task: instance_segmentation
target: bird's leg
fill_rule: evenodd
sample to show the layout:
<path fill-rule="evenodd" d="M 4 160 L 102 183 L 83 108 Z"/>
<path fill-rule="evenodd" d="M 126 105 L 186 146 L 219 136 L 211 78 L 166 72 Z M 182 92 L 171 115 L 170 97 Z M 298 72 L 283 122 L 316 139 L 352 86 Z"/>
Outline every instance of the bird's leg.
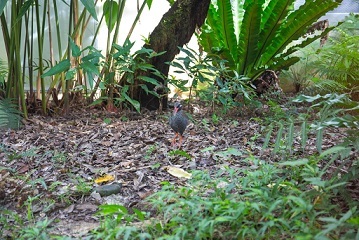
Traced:
<path fill-rule="evenodd" d="M 172 143 L 172 144 L 170 145 L 175 146 L 177 135 L 178 137 L 178 133 L 175 133 L 175 137 L 173 138 Z"/>
<path fill-rule="evenodd" d="M 179 138 L 179 149 L 180 149 L 182 144 L 183 138 L 183 137 L 180 133 Z"/>

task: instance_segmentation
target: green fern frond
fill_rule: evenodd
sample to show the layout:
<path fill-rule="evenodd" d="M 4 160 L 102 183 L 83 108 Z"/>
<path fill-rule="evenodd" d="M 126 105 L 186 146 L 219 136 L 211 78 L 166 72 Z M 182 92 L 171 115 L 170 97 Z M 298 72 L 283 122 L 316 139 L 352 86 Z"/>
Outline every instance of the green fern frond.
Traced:
<path fill-rule="evenodd" d="M 0 129 L 9 129 L 7 128 L 14 129 L 19 129 L 21 126 L 21 122 L 22 116 L 21 118 L 21 113 L 17 108 L 15 104 L 13 104 L 11 99 L 4 99 L 0 100 Z"/>
<path fill-rule="evenodd" d="M 302 90 L 302 94 L 310 95 L 312 96 L 318 94 L 326 94 L 335 92 L 337 93 L 341 93 L 345 91 L 346 87 L 342 84 L 337 81 L 328 79 L 324 79 L 314 78 L 310 81 L 310 85 L 306 87 Z"/>

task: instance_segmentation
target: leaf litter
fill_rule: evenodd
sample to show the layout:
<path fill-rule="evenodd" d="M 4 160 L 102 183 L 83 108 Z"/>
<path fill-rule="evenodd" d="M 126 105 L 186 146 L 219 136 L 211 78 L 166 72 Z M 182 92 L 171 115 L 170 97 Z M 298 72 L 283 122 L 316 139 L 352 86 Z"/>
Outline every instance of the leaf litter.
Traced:
<path fill-rule="evenodd" d="M 161 188 L 161 182 L 167 181 L 171 183 L 180 185 L 190 177 L 190 170 L 207 170 L 214 173 L 225 165 L 235 168 L 248 168 L 248 161 L 241 161 L 249 156 L 254 156 L 269 162 L 277 161 L 270 148 L 263 151 L 264 135 L 260 124 L 253 119 L 234 116 L 223 119 L 215 124 L 211 120 L 211 115 L 199 112 L 193 115 L 194 123 L 190 124 L 186 131 L 182 149 L 175 149 L 170 145 L 174 135 L 168 123 L 169 113 L 146 112 L 141 115 L 136 113 L 112 114 L 94 110 L 90 112 L 82 110 L 63 117 L 32 116 L 23 128 L 16 131 L 10 130 L 0 133 L 2 144 L 0 150 L 0 201 L 4 208 L 24 214 L 26 208 L 24 204 L 29 197 L 42 196 L 36 203 L 38 218 L 46 217 L 58 220 L 53 225 L 56 234 L 78 237 L 99 225 L 94 213 L 98 210 L 98 206 L 105 203 L 120 204 L 129 207 L 135 206 L 141 209 L 141 201 Z M 323 150 L 333 146 L 345 136 L 344 131 L 339 129 L 330 129 L 323 139 Z M 102 196 L 95 191 L 100 185 L 118 183 L 119 189 L 117 194 Z M 309 137 L 306 155 L 315 153 L 315 142 Z M 298 140 L 294 150 L 300 152 L 300 140 Z"/>

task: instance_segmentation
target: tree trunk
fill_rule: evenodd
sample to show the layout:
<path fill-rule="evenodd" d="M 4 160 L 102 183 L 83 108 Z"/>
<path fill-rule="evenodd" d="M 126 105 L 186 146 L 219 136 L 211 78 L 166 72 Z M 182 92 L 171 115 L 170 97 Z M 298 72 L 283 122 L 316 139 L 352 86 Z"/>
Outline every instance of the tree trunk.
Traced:
<path fill-rule="evenodd" d="M 164 62 L 171 62 L 179 51 L 178 46 L 183 47 L 183 45 L 189 42 L 196 28 L 201 26 L 206 18 L 210 2 L 210 0 L 177 0 L 172 6 L 167 13 L 164 14 L 160 22 L 151 34 L 150 33 L 149 43 L 144 45 L 145 48 L 150 48 L 157 52 L 167 51 L 166 53 L 160 56 L 151 59 L 149 63 L 153 65 L 157 69 L 167 77 L 169 70 L 169 65 Z M 165 108 L 167 107 L 168 95 L 164 92 L 158 94 L 164 94 L 163 98 L 159 98 L 150 94 L 146 94 L 146 92 L 140 88 L 138 88 L 134 97 L 136 99 L 140 102 L 142 107 L 145 107 L 151 110 L 159 109 L 161 105 Z M 150 73 L 141 73 L 141 75 L 147 75 L 157 80 L 166 88 L 164 80 Z M 153 90 L 155 86 L 149 83 L 145 83 L 149 90 Z M 163 104 L 159 104 L 161 100 Z"/>

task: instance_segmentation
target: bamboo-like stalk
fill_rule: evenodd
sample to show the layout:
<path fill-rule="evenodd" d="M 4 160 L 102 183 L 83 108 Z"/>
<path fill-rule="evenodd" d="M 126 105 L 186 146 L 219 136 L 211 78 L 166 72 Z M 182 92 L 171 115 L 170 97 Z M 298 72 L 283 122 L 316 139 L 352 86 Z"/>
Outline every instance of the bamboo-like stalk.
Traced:
<path fill-rule="evenodd" d="M 44 78 L 40 77 L 43 73 L 43 37 L 40 24 L 40 19 L 39 4 L 38 0 L 35 0 L 35 6 L 36 12 L 35 10 L 36 16 L 36 20 L 38 36 L 38 48 L 39 60 L 38 65 L 39 63 L 38 76 L 38 81 L 40 81 L 41 87 L 42 93 L 41 91 L 42 106 L 42 110 L 45 115 L 46 113 L 46 98 L 45 85 Z"/>
<path fill-rule="evenodd" d="M 51 66 L 54 66 L 55 64 L 54 53 L 53 48 L 52 33 L 50 11 L 50 4 L 47 4 L 47 11 L 48 27 L 49 45 L 50 56 Z M 51 76 L 51 81 L 54 81 L 54 76 Z M 48 102 L 47 99 L 46 100 L 45 98 L 46 102 Z"/>
<path fill-rule="evenodd" d="M 61 36 L 60 31 L 60 24 L 58 14 L 57 1 L 55 0 L 53 0 L 53 5 L 55 17 L 55 23 L 56 21 L 55 27 L 56 25 L 56 32 L 58 47 L 59 56 L 61 56 L 62 52 Z"/>
<path fill-rule="evenodd" d="M 126 38 L 126 40 L 130 38 L 136 25 L 137 25 L 137 21 L 138 22 L 143 11 L 145 6 L 146 6 L 147 0 L 144 0 L 140 8 L 137 12 L 137 14 L 133 23 L 132 24 L 132 25 Z"/>
<path fill-rule="evenodd" d="M 64 98 L 64 107 L 63 112 L 66 114 L 68 112 L 69 108 L 69 90 L 70 86 L 69 80 L 65 80 L 65 85 Z M 77 1 L 75 0 L 71 0 L 70 3 L 70 13 L 68 29 L 69 33 L 67 34 L 71 35 L 71 29 L 73 21 L 74 1 Z M 70 62 L 71 58 L 71 52 L 70 43 L 70 39 L 68 39 L 67 50 L 67 58 Z"/>
<path fill-rule="evenodd" d="M 112 109 L 113 107 L 113 88 L 114 78 L 109 75 L 110 70 L 112 67 L 112 58 L 110 52 L 112 51 L 111 44 L 111 34 L 112 28 L 111 30 L 112 22 L 112 13 L 113 13 L 112 9 L 110 9 L 109 10 L 109 24 L 107 37 L 106 56 L 106 63 L 109 65 L 105 66 L 107 65 L 104 66 L 105 70 L 105 77 L 107 76 L 109 77 L 108 92 L 107 107 L 108 109 Z M 107 94 L 103 91 L 102 90 L 102 95 L 106 95 Z M 113 7 L 112 3 L 111 5 L 111 8 Z"/>
<path fill-rule="evenodd" d="M 146 0 L 144 0 L 144 1 L 141 6 L 141 7 L 138 12 L 135 19 L 127 36 L 127 39 L 129 39 L 141 15 L 146 4 Z M 106 72 L 106 65 L 101 71 L 100 76 L 96 82 L 96 83 L 92 92 L 90 95 L 89 100 L 92 101 L 93 101 L 94 96 L 100 84 L 101 80 L 101 76 L 105 74 Z M 105 13 L 104 13 L 101 18 L 98 28 L 97 28 L 95 36 L 92 42 L 92 46 L 93 45 L 96 39 L 96 37 L 102 22 L 104 18 Z M 121 20 L 120 13 L 117 20 L 118 27 L 117 25 L 117 28 L 119 28 L 120 20 Z M 109 52 L 107 46 L 106 50 L 106 62 L 109 63 L 107 53 Z M 125 5 L 122 5 L 121 9 L 121 16 Z M 123 4 L 125 4 L 125 0 L 123 2 Z M 117 35 L 119 34 L 114 34 L 114 36 Z M 110 38 L 111 37 L 108 37 L 108 41 Z M 106 45 L 109 46 L 108 44 Z"/>
<path fill-rule="evenodd" d="M 121 0 L 123 1 L 120 1 L 118 13 L 116 23 L 116 27 L 114 35 L 112 41 L 111 49 L 111 53 L 113 53 L 114 48 L 114 44 L 118 42 L 118 37 L 119 29 L 123 14 L 123 11 L 126 4 L 126 0 Z"/>
<path fill-rule="evenodd" d="M 31 18 L 29 19 L 32 19 L 31 24 L 31 29 L 30 33 L 32 34 L 28 34 L 29 38 L 27 41 L 28 47 L 28 61 L 27 59 L 28 65 L 28 71 L 29 83 L 30 91 L 30 95 L 32 98 L 34 93 L 33 84 L 33 51 L 34 45 L 33 47 L 34 42 L 33 41 L 33 37 L 34 21 L 33 22 L 34 16 L 34 8 L 32 5 L 31 10 Z M 29 17 L 29 13 L 25 16 L 27 16 L 26 31 L 28 31 L 29 25 L 29 20 L 28 22 Z"/>
<path fill-rule="evenodd" d="M 20 8 L 19 4 L 14 7 L 14 11 L 16 18 L 14 18 L 15 22 L 12 26 L 12 31 L 13 33 L 15 46 L 14 51 L 14 65 L 15 65 L 13 69 L 15 70 L 13 73 L 17 78 L 13 80 L 14 86 L 15 91 L 14 92 L 16 95 L 13 97 L 19 97 L 19 104 L 21 107 L 25 118 L 28 118 L 26 104 L 25 99 L 24 88 L 23 77 L 21 73 L 21 63 L 20 46 L 20 42 L 22 30 L 22 22 L 16 20 L 18 15 L 18 11 Z M 17 83 L 15 82 L 17 79 Z"/>
<path fill-rule="evenodd" d="M 145 6 L 146 6 L 147 0 L 144 0 L 141 6 L 138 10 L 134 21 L 132 25 L 126 38 L 125 42 L 130 39 L 131 36 L 134 29 L 137 24 L 137 23 L 139 20 Z M 131 84 L 130 95 L 131 98 L 133 98 L 134 94 L 134 84 Z M 138 5 L 138 0 L 137 3 Z"/>
<path fill-rule="evenodd" d="M 3 37 L 4 42 L 7 55 L 8 60 L 10 55 L 9 51 L 10 47 L 10 39 L 9 32 L 6 19 L 5 16 L 4 12 L 0 17 L 1 25 L 2 29 Z"/>

